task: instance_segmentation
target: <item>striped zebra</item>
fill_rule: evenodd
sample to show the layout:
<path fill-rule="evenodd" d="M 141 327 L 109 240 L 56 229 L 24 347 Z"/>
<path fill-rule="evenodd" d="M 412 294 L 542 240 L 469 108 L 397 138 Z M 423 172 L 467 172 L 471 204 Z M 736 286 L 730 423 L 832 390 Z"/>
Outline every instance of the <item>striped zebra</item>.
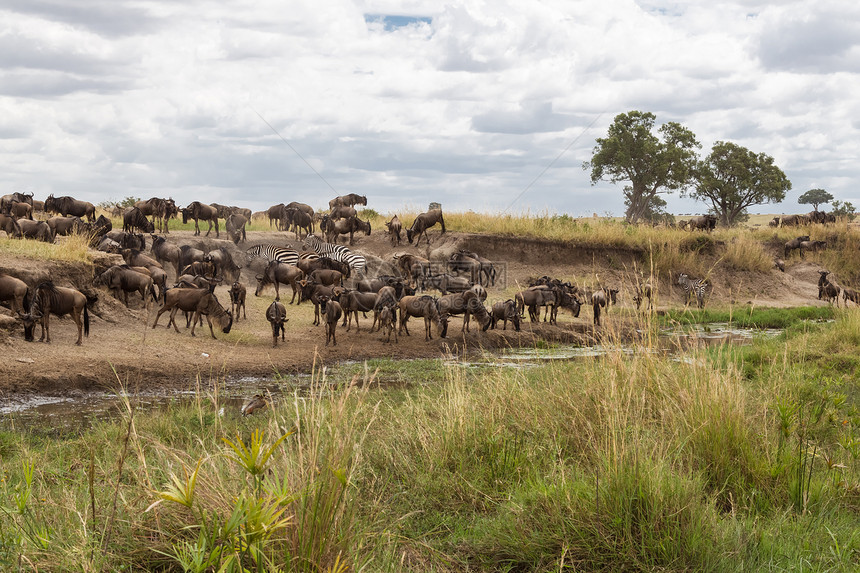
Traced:
<path fill-rule="evenodd" d="M 252 258 L 262 258 L 268 261 L 276 260 L 282 263 L 293 265 L 297 265 L 299 258 L 299 253 L 292 248 L 280 247 L 270 244 L 260 244 L 246 250 L 247 255 Z"/>
<path fill-rule="evenodd" d="M 691 297 L 695 295 L 698 308 L 704 308 L 704 300 L 706 291 L 709 285 L 707 279 L 690 279 L 687 274 L 681 273 L 677 284 L 681 286 L 684 290 L 685 296 L 685 304 L 688 304 Z"/>
<path fill-rule="evenodd" d="M 349 266 L 351 270 L 360 276 L 364 276 L 366 269 L 366 261 L 365 257 L 352 251 L 345 246 L 326 242 L 314 234 L 308 234 L 302 243 L 303 248 L 312 250 L 321 256 L 325 256 L 337 261 L 345 263 Z"/>

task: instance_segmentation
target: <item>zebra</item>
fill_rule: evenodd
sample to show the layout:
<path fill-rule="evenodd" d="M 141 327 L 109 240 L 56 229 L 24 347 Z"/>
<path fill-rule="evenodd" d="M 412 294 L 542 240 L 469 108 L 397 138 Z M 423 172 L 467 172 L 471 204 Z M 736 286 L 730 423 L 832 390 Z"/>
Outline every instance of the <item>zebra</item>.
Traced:
<path fill-rule="evenodd" d="M 677 284 L 683 288 L 685 293 L 685 304 L 688 304 L 691 296 L 695 295 L 698 308 L 704 308 L 704 299 L 707 287 L 709 286 L 707 279 L 690 279 L 687 274 L 681 273 Z"/>
<path fill-rule="evenodd" d="M 321 238 L 312 233 L 307 235 L 302 244 L 303 248 L 315 251 L 318 255 L 328 257 L 334 260 L 346 263 L 352 270 L 360 276 L 364 276 L 366 269 L 366 259 L 364 256 L 354 252 L 342 245 L 324 242 Z"/>
<path fill-rule="evenodd" d="M 280 247 L 270 244 L 260 244 L 246 250 L 247 255 L 252 258 L 262 258 L 268 261 L 272 261 L 276 260 L 282 263 L 293 265 L 297 265 L 299 258 L 299 253 L 295 250 L 291 248 Z"/>

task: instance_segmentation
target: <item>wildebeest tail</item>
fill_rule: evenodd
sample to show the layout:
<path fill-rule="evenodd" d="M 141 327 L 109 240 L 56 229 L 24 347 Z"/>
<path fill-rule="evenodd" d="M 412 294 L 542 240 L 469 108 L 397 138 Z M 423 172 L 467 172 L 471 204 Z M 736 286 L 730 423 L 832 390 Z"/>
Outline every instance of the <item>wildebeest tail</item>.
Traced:
<path fill-rule="evenodd" d="M 151 283 L 149 287 L 149 291 L 152 298 L 154 302 L 159 302 L 159 299 L 156 292 L 155 285 L 154 283 Z"/>
<path fill-rule="evenodd" d="M 23 306 L 25 311 L 29 313 L 32 300 L 31 290 L 28 285 L 23 300 Z"/>
<path fill-rule="evenodd" d="M 88 310 L 86 304 L 84 307 L 83 317 L 84 319 L 84 332 L 85 336 L 89 337 L 89 324 L 90 326 L 89 315 Z"/>

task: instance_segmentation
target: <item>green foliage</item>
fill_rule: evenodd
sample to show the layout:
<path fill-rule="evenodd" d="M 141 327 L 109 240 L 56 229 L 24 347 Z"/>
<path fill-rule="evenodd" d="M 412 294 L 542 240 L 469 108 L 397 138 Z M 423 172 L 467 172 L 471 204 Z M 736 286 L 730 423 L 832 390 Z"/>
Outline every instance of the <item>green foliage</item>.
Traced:
<path fill-rule="evenodd" d="M 627 222 L 636 223 L 648 212 L 659 211 L 659 203 L 655 203 L 658 194 L 686 188 L 691 182 L 691 177 L 696 161 L 696 149 L 701 146 L 691 131 L 676 122 L 664 123 L 658 130 L 660 137 L 652 133 L 656 117 L 652 113 L 633 110 L 616 116 L 608 131 L 607 138 L 597 138 L 592 160 L 583 165 L 583 169 L 590 169 L 592 185 L 603 179 L 613 182 L 630 181 L 631 185 L 624 188 Z"/>
<path fill-rule="evenodd" d="M 856 211 L 854 206 L 849 202 L 842 202 L 838 200 L 834 200 L 831 204 L 832 209 L 831 213 L 837 217 L 845 217 L 849 221 L 853 221 L 856 217 Z"/>
<path fill-rule="evenodd" d="M 124 208 L 131 207 L 135 205 L 135 203 L 141 200 L 139 197 L 128 196 L 123 199 L 119 201 L 110 200 L 99 202 L 96 206 L 101 209 L 108 210 L 115 207 Z"/>
<path fill-rule="evenodd" d="M 713 146 L 711 152 L 704 160 L 699 162 L 695 170 L 695 187 L 689 194 L 693 198 L 710 204 L 711 210 L 717 215 L 724 226 L 732 226 L 738 223 L 748 207 L 755 205 L 780 202 L 785 198 L 786 191 L 791 190 L 791 184 L 784 172 L 775 165 L 773 158 L 763 153 L 757 154 L 743 147 L 730 142 L 717 141 Z"/>
<path fill-rule="evenodd" d="M 834 196 L 830 193 L 823 189 L 818 188 L 812 189 L 802 194 L 798 199 L 798 204 L 812 204 L 817 212 L 820 204 L 828 203 L 834 200 Z"/>
<path fill-rule="evenodd" d="M 667 324 L 677 323 L 689 324 L 726 323 L 743 328 L 762 328 L 783 329 L 810 321 L 832 320 L 835 316 L 835 309 L 829 306 L 815 307 L 777 308 L 757 307 L 738 307 L 730 309 L 669 309 L 661 319 Z"/>

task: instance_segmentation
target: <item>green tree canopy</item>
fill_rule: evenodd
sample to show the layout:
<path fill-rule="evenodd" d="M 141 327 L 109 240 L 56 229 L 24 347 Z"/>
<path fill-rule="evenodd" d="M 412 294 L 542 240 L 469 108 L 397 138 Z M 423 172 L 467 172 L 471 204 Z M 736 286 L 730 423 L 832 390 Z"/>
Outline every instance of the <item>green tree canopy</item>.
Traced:
<path fill-rule="evenodd" d="M 592 160 L 583 164 L 584 169 L 591 169 L 591 181 L 594 185 L 600 180 L 607 180 L 613 183 L 628 181 L 632 184 L 624 188 L 627 222 L 635 223 L 650 213 L 659 212 L 658 193 L 668 193 L 674 190 L 684 189 L 691 184 L 691 176 L 696 163 L 696 150 L 700 146 L 693 133 L 678 123 L 672 122 L 664 124 L 658 129 L 659 137 L 653 133 L 656 118 L 652 113 L 633 110 L 616 116 L 608 131 L 607 138 L 597 138 Z"/>
<path fill-rule="evenodd" d="M 775 165 L 773 158 L 763 153 L 756 154 L 745 148 L 730 142 L 717 141 L 713 146 L 711 153 L 703 160 L 699 162 L 695 171 L 696 184 L 690 195 L 694 199 L 708 203 L 723 225 L 730 226 L 740 222 L 749 206 L 783 201 L 787 191 L 791 189 L 791 183 L 782 170 Z"/>
<path fill-rule="evenodd" d="M 802 194 L 798 199 L 798 204 L 812 204 L 815 211 L 818 211 L 818 205 L 833 201 L 834 197 L 833 195 L 823 189 L 817 188 L 816 189 L 812 189 Z"/>
<path fill-rule="evenodd" d="M 852 203 L 848 202 L 843 203 L 837 199 L 832 202 L 832 214 L 837 217 L 846 217 L 848 221 L 853 221 L 856 217 L 856 210 Z"/>

